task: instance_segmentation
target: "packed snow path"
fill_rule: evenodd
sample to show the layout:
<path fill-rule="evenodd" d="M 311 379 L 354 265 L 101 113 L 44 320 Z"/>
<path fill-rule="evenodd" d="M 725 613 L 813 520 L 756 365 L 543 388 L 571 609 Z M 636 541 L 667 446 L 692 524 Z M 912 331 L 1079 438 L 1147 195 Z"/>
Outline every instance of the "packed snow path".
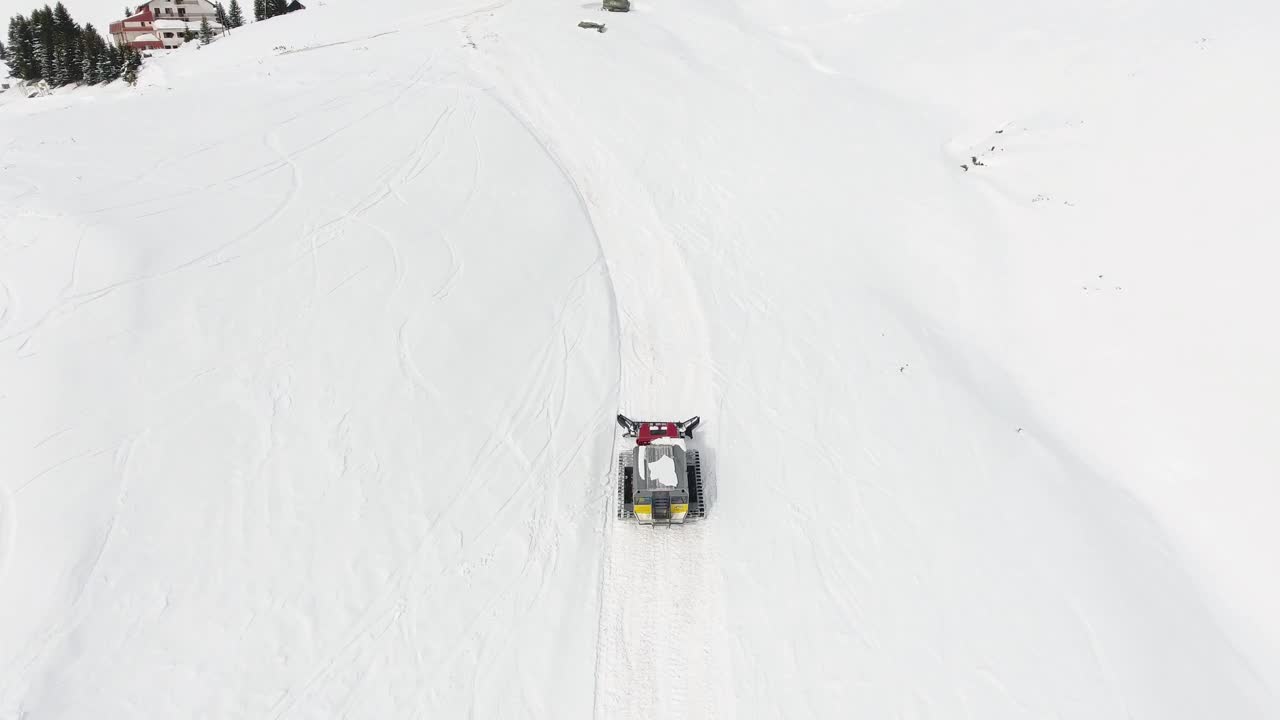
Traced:
<path fill-rule="evenodd" d="M 1269 590 L 1222 559 L 1259 560 L 1260 525 L 1246 509 L 1276 497 L 1249 483 L 1276 465 L 1272 446 L 1241 444 L 1230 479 L 1212 472 L 1232 444 L 1277 428 L 1262 416 L 1226 440 L 1196 418 L 1170 425 L 1175 405 L 1216 410 L 1227 396 L 1253 417 L 1278 389 L 1246 384 L 1280 354 L 1225 334 L 1208 350 L 1159 321 L 1158 307 L 1193 308 L 1142 263 L 1156 234 L 1167 264 L 1197 268 L 1202 254 L 1167 240 L 1196 218 L 1132 213 L 1188 196 L 1141 173 L 1165 146 L 1146 129 L 1189 116 L 1169 87 L 1201 89 L 1254 65 L 1272 9 L 1213 31 L 1236 52 L 1211 55 L 1197 9 L 1142 4 L 1095 42 L 1049 4 L 990 1 L 955 11 L 905 2 L 649 4 L 607 18 L 609 33 L 581 32 L 582 4 L 388 1 L 373 15 L 363 2 L 336 0 L 147 65 L 140 89 L 86 89 L 29 102 L 0 97 L 0 587 L 0 662 L 0 717 L 875 717 L 1264 718 L 1276 715 L 1277 627 L 1260 619 Z M 611 521 L 618 410 L 634 417 L 704 417 L 698 435 L 713 501 L 707 521 L 679 528 L 640 528 Z M 1172 374 L 1187 361 L 1228 376 L 1217 355 L 1230 355 L 1243 384 L 1181 388 L 1177 401 L 1141 394 L 1117 354 Z M 1232 286 L 1212 285 L 1234 314 L 1274 306 L 1273 287 L 1243 267 Z M 1249 217 L 1254 185 L 1194 188 L 1226 217 Z M 1258 218 L 1217 239 L 1228 252 L 1247 252 L 1276 222 Z M 1158 463 L 1193 479 L 1175 493 L 1146 468 Z M 1205 538 L 1227 518 L 1239 529 L 1219 547 Z M 1077 86 L 1062 58 L 1093 58 Z M 1025 26 L 1038 29 L 1043 54 L 1025 53 Z M 1113 443 L 1134 425 L 1149 427 L 1143 443 Z M 1226 486 L 1239 508 L 1200 502 Z M 1091 160 L 1114 169 L 1112 185 L 1087 171 Z M 1279 158 L 1269 145 L 1226 158 Z M 990 40 L 976 45 L 954 33 L 973 26 Z M 985 68 L 981 83 L 951 69 Z"/>

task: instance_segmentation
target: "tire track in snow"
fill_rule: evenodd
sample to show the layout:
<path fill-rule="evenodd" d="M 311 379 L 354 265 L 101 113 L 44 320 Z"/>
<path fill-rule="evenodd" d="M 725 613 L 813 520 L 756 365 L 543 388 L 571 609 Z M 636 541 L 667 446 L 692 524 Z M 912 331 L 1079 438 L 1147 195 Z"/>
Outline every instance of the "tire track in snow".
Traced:
<path fill-rule="evenodd" d="M 597 656 L 595 716 L 605 718 L 717 718 L 729 706 L 721 702 L 716 690 L 728 687 L 728 669 L 718 603 L 721 593 L 717 572 L 718 563 L 711 544 L 715 520 L 711 518 L 683 526 L 649 528 L 618 521 L 606 527 L 605 567 L 602 577 Z M 611 518 L 614 504 L 608 503 Z"/>
<path fill-rule="evenodd" d="M 434 53 L 415 69 L 410 78 L 389 101 L 377 105 L 355 119 L 336 128 L 323 136 L 288 153 L 281 152 L 274 139 L 282 128 L 300 116 L 291 117 L 279 123 L 263 137 L 264 143 L 278 158 L 209 186 L 189 191 L 193 193 L 261 172 L 262 178 L 286 167 L 291 170 L 290 188 L 285 197 L 268 215 L 243 232 L 203 253 L 168 269 L 112 283 L 92 291 L 70 297 L 74 300 L 90 296 L 99 297 L 106 292 L 163 278 L 194 266 L 244 241 L 254 237 L 267 226 L 277 220 L 294 201 L 301 184 L 295 159 L 321 146 L 340 134 L 357 126 L 372 117 L 395 106 L 412 90 L 418 87 L 436 58 Z M 144 203 L 144 200 L 88 211 L 87 215 Z"/>
<path fill-rule="evenodd" d="M 494 533 L 516 525 L 531 505 L 535 507 L 524 562 L 517 574 L 481 606 L 467 609 L 454 632 L 470 639 L 487 616 L 509 604 L 512 596 L 535 586 L 540 593 L 556 564 L 562 531 L 547 513 L 537 511 L 531 497 L 538 479 L 561 465 L 561 458 L 551 455 L 552 444 L 522 435 L 527 428 L 544 426 L 538 419 L 558 412 L 569 378 L 566 369 L 556 367 L 576 343 L 575 312 L 585 301 L 584 289 L 602 269 L 609 287 L 612 325 L 617 328 L 616 302 L 602 251 L 571 281 L 555 311 L 546 341 L 525 366 L 529 379 L 501 412 L 501 419 L 460 477 L 490 477 L 484 484 L 459 483 L 440 504 L 414 550 L 393 573 L 385 588 L 304 674 L 278 700 L 270 713 L 277 718 L 310 710 L 309 702 L 330 696 L 327 683 L 336 673 L 357 668 L 364 674 L 380 660 L 379 643 L 385 644 L 390 630 L 411 634 L 435 601 L 432 588 L 440 585 L 441 574 L 460 564 Z M 422 559 L 427 546 L 439 546 L 455 512 L 479 493 L 491 493 L 499 491 L 493 517 L 442 559 L 440 573 L 422 568 Z M 356 222 L 391 240 L 363 215 L 388 198 L 397 198 L 400 186 L 421 174 L 434 159 L 431 154 L 433 126 L 395 172 L 335 222 Z M 442 389 L 431 384 L 415 361 L 410 329 L 415 315 L 412 311 L 400 324 L 397 340 L 401 376 L 428 398 L 438 397 Z M 427 646 L 415 666 L 423 675 L 422 692 L 432 692 L 432 677 L 450 667 L 465 647 L 476 648 L 475 642 L 449 644 L 449 638 L 438 638 L 441 650 Z M 519 481 L 499 487 L 494 481 L 497 473 L 485 471 L 506 454 L 524 468 Z M 458 215 L 471 205 L 484 173 L 478 154 L 472 169 L 472 182 Z M 581 191 L 574 190 L 585 221 L 591 223 Z M 456 279 L 462 264 L 454 254 L 449 283 Z M 443 129 L 458 114 L 453 109 L 437 120 Z M 428 698 L 411 696 L 405 707 L 419 708 Z M 493 642 L 479 646 L 480 655 L 494 651 Z M 339 707 L 352 697 L 354 690 L 347 688 Z M 593 225 L 589 228 L 598 249 L 599 237 Z M 479 422 L 463 413 L 462 422 Z M 470 112 L 457 108 L 474 120 L 475 106 Z M 343 675 L 359 684 L 357 675 Z"/>
<path fill-rule="evenodd" d="M 4 283 L 2 278 L 0 278 L 0 331 L 2 331 L 8 323 L 12 314 L 16 304 L 14 295 L 7 285 Z"/>
<path fill-rule="evenodd" d="M 466 555 L 495 529 L 513 526 L 519 516 L 530 503 L 515 502 L 531 494 L 546 447 L 530 458 L 511 435 L 511 428 L 527 426 L 537 390 L 545 384 L 537 379 L 549 373 L 554 343 L 548 342 L 541 354 L 542 360 L 534 371 L 512 419 L 494 432 L 461 477 L 485 477 L 491 479 L 479 485 L 466 482 L 459 483 L 454 494 L 430 520 L 428 528 L 414 550 L 393 573 L 384 592 L 363 611 L 338 649 L 329 655 L 297 690 L 291 690 L 270 710 L 276 719 L 292 714 L 298 702 L 308 697 L 339 667 L 370 666 L 376 659 L 366 660 L 392 628 L 397 627 L 406 615 L 416 616 L 420 598 L 430 598 L 437 581 L 463 564 Z M 493 473 L 481 471 L 494 458 L 497 447 L 505 447 L 526 466 L 521 480 L 496 507 L 490 520 L 456 549 L 443 558 L 438 572 L 427 574 L 420 569 L 420 561 L 428 544 L 440 542 L 440 534 L 451 514 L 476 492 L 486 489 L 492 481 Z M 535 558 L 544 558 L 543 545 L 554 549 L 554 542 L 540 539 L 547 533 L 555 534 L 554 524 L 544 521 L 535 524 L 534 537 L 530 542 L 530 552 L 516 578 L 525 579 Z M 517 579 L 477 609 L 469 612 L 459 637 L 471 637 L 478 623 L 501 601 L 521 585 Z M 402 333 L 399 341 L 403 372 L 417 387 L 430 395 L 438 395 L 438 390 L 428 383 L 414 362 L 407 341 Z M 431 692 L 431 680 L 466 647 L 468 643 L 453 643 L 453 650 L 436 657 L 431 663 L 420 662 L 419 669 L 424 669 L 422 692 Z M 416 696 L 406 707 L 418 707 L 421 699 Z"/>
<path fill-rule="evenodd" d="M 301 173 L 298 166 L 292 157 L 281 149 L 279 143 L 279 134 L 282 124 L 267 134 L 265 142 L 269 149 L 278 156 L 289 170 L 290 174 L 290 189 L 283 204 L 277 209 L 276 216 L 297 196 L 302 189 Z M 316 234 L 312 232 L 306 232 L 306 239 L 309 244 L 310 257 L 312 262 L 313 294 L 318 294 L 319 278 L 319 269 L 318 252 L 316 244 Z"/>
<path fill-rule="evenodd" d="M 447 298 L 461 274 L 463 265 L 455 247 L 449 238 L 451 222 L 443 227 L 440 239 L 448 254 L 450 267 L 444 280 L 432 295 L 434 299 L 441 301 Z M 472 131 L 470 135 L 474 157 L 472 177 L 467 194 L 455 216 L 455 220 L 463 216 L 471 208 L 481 177 L 480 148 L 474 129 L 476 114 L 476 107 L 473 101 L 468 124 Z M 411 176 L 416 177 L 426 170 L 425 166 Z"/>
<path fill-rule="evenodd" d="M 110 283 L 104 286 L 68 297 L 71 301 L 95 300 L 105 296 L 112 291 L 161 279 L 185 270 L 216 256 L 243 241 L 254 237 L 263 229 L 278 219 L 293 202 L 298 191 L 299 183 L 295 167 L 291 177 L 290 187 L 285 196 L 268 214 L 245 231 L 222 243 L 196 256 L 167 269 Z M 290 161 L 282 159 L 270 172 L 293 165 Z M 272 146 L 273 151 L 279 152 Z"/>
<path fill-rule="evenodd" d="M 620 407 L 622 384 L 623 348 L 621 315 L 616 281 L 605 250 L 605 246 L 583 189 L 558 155 L 534 128 L 521 112 L 511 105 L 490 86 L 480 88 L 481 92 L 523 128 L 528 136 L 551 162 L 573 193 L 581 214 L 587 224 L 598 253 L 596 262 L 602 267 L 609 300 L 610 333 L 614 340 L 614 350 L 619 374 L 615 386 L 618 390 L 618 395 L 615 399 L 614 408 Z M 600 603 L 597 609 L 597 651 L 594 672 L 595 676 L 593 704 L 598 715 L 600 710 L 601 672 L 602 647 L 613 647 L 601 643 L 600 630 L 604 625 L 609 608 L 608 599 L 602 590 Z M 603 558 L 607 559 L 613 555 L 612 539 L 606 518 L 605 525 Z M 611 459 L 604 485 L 610 488 L 605 497 L 612 497 L 613 472 Z M 610 450 L 610 459 L 616 457 L 617 447 L 616 435 Z M 601 504 L 608 510 L 612 509 L 611 503 L 607 500 Z"/>
<path fill-rule="evenodd" d="M 487 87 L 480 90 L 523 128 L 528 135 L 538 146 L 546 157 L 553 163 L 564 180 L 573 191 L 582 216 L 586 221 L 598 253 L 598 260 L 602 263 L 605 270 L 605 279 L 609 295 L 610 315 L 612 322 L 611 333 L 616 339 L 616 354 L 621 368 L 622 344 L 619 304 L 615 279 L 599 232 L 582 188 L 557 155 L 518 111 L 492 89 Z"/>
<path fill-rule="evenodd" d="M 596 714 L 600 717 L 667 717 L 716 718 L 725 706 L 717 694 L 729 691 L 728 640 L 725 636 L 718 571 L 714 550 L 714 517 L 683 526 L 649 528 L 615 520 L 616 493 L 610 493 L 608 538 L 601 591 L 602 610 L 599 628 Z M 641 219 L 628 217 L 620 224 L 649 228 L 641 242 L 622 245 L 626 258 L 620 264 L 634 271 L 619 306 L 629 319 L 625 331 L 631 353 L 621 358 L 621 401 L 630 413 L 651 417 L 682 413 L 681 417 L 705 412 L 710 407 L 712 364 L 704 341 L 707 324 L 687 260 L 676 238 L 663 229 L 658 209 L 650 203 Z M 704 473 L 714 479 L 713 454 L 703 453 Z M 711 435 L 712 418 L 694 442 L 694 448 Z M 643 206 L 630 205 L 623 212 L 642 211 Z M 667 277 L 667 282 L 653 283 L 651 277 Z"/>
<path fill-rule="evenodd" d="M 6 335 L 0 335 L 0 343 L 7 342 L 21 336 L 26 335 L 22 345 L 17 349 L 22 350 L 46 324 L 55 319 L 64 319 L 72 315 L 84 305 L 107 295 L 110 290 L 78 295 L 70 295 L 77 279 L 82 243 L 89 226 L 82 225 L 72 250 L 68 279 L 54 300 L 46 307 L 41 315 L 27 326 Z M 0 280 L 0 291 L 3 295 L 0 299 L 8 298 L 0 308 L 0 332 L 12 316 L 11 306 L 16 306 L 16 297 L 10 294 L 9 289 Z"/>
<path fill-rule="evenodd" d="M 10 555 L 16 536 L 16 513 L 14 509 L 14 495 L 4 485 L 0 483 L 0 586 L 4 586 L 4 581 Z"/>
<path fill-rule="evenodd" d="M 100 536 L 87 556 L 87 567 L 76 574 L 75 588 L 61 620 L 53 623 L 28 645 L 30 649 L 14 656 L 14 665 L 23 664 L 19 672 L 12 672 L 12 666 L 4 669 L 3 675 L 24 675 L 61 645 L 65 645 L 75 631 L 93 611 L 91 607 L 85 607 L 86 596 L 90 593 L 92 580 L 98 576 L 100 567 L 117 533 L 117 527 L 128 496 L 130 464 L 137 439 L 146 435 L 145 430 L 136 436 L 123 439 L 116 449 L 115 465 L 119 470 L 119 481 L 116 491 L 115 506 Z M 16 536 L 12 509 L 17 493 L 9 493 L 0 486 L 0 580 L 3 580 L 8 553 Z M 23 488 L 45 474 L 76 460 L 109 452 L 104 449 L 80 454 L 56 464 L 28 482 Z"/>
<path fill-rule="evenodd" d="M 0 331 L 2 331 L 9 322 L 16 304 L 16 297 L 0 276 Z"/>
<path fill-rule="evenodd" d="M 411 582 L 419 573 L 417 564 L 429 543 L 438 540 L 438 532 L 447 509 L 431 519 L 427 529 L 407 557 L 389 576 L 385 590 L 364 608 L 339 637 L 336 649 L 324 653 L 321 659 L 300 676 L 304 680 L 286 688 L 269 710 L 271 717 L 278 719 L 290 715 L 339 666 L 370 665 L 362 660 L 401 620 L 410 607 Z M 313 239 L 316 234 L 332 226 L 346 222 L 360 225 L 377 235 L 388 248 L 393 262 L 396 280 L 391 293 L 398 291 L 404 281 L 406 269 L 395 240 L 384 228 L 363 218 L 365 214 L 391 196 L 403 202 L 397 188 L 421 161 L 439 124 L 448 118 L 443 113 L 426 135 L 407 155 L 402 163 L 381 179 L 378 185 L 342 212 L 341 216 L 314 229 L 309 235 Z M 397 334 L 398 363 L 401 373 L 412 385 L 432 398 L 438 397 L 438 389 L 429 383 L 414 361 L 405 331 L 412 317 L 401 322 Z M 364 119 L 379 111 L 393 106 L 422 83 L 435 55 L 416 68 L 408 80 L 391 99 L 360 118 Z M 458 501 L 457 497 L 447 506 L 451 507 Z M 452 115 L 452 104 L 445 112 Z"/>
<path fill-rule="evenodd" d="M 526 389 L 501 412 L 503 421 L 495 427 L 466 470 L 457 476 L 489 478 L 481 484 L 460 482 L 431 519 L 416 548 L 393 573 L 384 592 L 372 601 L 300 682 L 278 699 L 270 714 L 278 718 L 298 712 L 313 695 L 324 695 L 328 677 L 349 668 L 360 668 L 356 686 L 380 657 L 377 649 L 393 628 L 410 633 L 434 598 L 432 588 L 494 532 L 513 526 L 532 503 L 527 501 L 550 462 L 550 441 L 532 447 L 528 438 L 517 438 L 517 430 L 542 426 L 534 418 L 546 414 L 554 394 L 545 393 L 554 376 L 567 383 L 567 374 L 554 366 L 563 358 L 567 324 L 572 311 L 585 303 L 584 289 L 601 262 L 598 258 L 571 280 L 552 320 L 553 331 L 527 366 L 530 378 L 520 385 Z M 425 571 L 419 566 L 426 547 L 441 543 L 441 533 L 450 526 L 450 516 L 477 493 L 493 491 L 496 473 L 482 470 L 500 457 L 499 449 L 509 452 L 524 468 L 519 482 L 503 489 L 492 518 L 445 557 L 438 572 Z M 471 637 L 484 618 L 514 593 L 524 590 L 537 574 L 538 588 L 546 584 L 546 573 L 556 565 L 559 528 L 544 515 L 533 523 L 528 553 L 516 579 L 478 608 L 468 609 L 460 627 L 461 637 Z M 405 379 L 428 398 L 439 398 L 440 390 L 416 364 L 409 329 L 414 317 L 411 312 L 399 326 L 396 340 L 400 372 Z M 420 657 L 419 668 L 424 674 L 423 691 L 431 690 L 430 679 L 456 660 L 458 654 L 474 643 L 456 643 L 452 650 L 447 649 Z M 388 197 L 397 195 L 380 186 L 343 215 L 383 236 L 387 235 L 361 216 Z M 396 171 L 413 175 L 430 147 L 427 137 Z M 479 183 L 481 169 L 477 160 L 472 177 Z M 349 702 L 356 689 L 348 688 L 343 702 Z M 464 212 L 475 193 L 473 187 L 463 205 Z M 405 707 L 418 707 L 422 702 L 417 697 Z M 462 422 L 479 422 L 463 412 Z M 394 179 L 381 185 L 396 185 Z"/>
<path fill-rule="evenodd" d="M 115 465 L 119 468 L 119 482 L 116 492 L 115 505 L 103 536 L 94 553 L 88 569 L 80 579 L 79 586 L 71 604 L 71 608 L 78 608 L 83 601 L 93 579 L 98 573 L 102 560 L 116 535 L 121 514 L 127 503 L 130 484 L 130 465 L 138 439 L 148 436 L 148 431 L 144 430 L 137 436 L 125 439 L 117 448 Z"/>
<path fill-rule="evenodd" d="M 313 265 L 318 279 L 317 243 L 316 239 L 321 233 L 343 223 L 356 223 L 377 234 L 389 251 L 396 280 L 390 292 L 398 292 L 403 285 L 406 271 L 399 247 L 390 233 L 380 226 L 366 220 L 362 217 L 391 197 L 406 206 L 410 205 L 400 191 L 401 187 L 415 177 L 435 160 L 423 162 L 424 156 L 442 124 L 446 127 L 456 108 L 457 100 L 445 108 L 428 130 L 396 167 L 384 174 L 373 189 L 368 192 L 334 219 L 307 231 L 306 238 L 309 243 Z M 394 106 L 412 91 L 420 87 L 436 56 L 432 55 L 418 67 L 390 102 L 381 104 L 355 121 L 360 122 L 381 110 Z M 354 124 L 353 122 L 289 155 L 280 155 L 292 167 L 292 158 Z"/>

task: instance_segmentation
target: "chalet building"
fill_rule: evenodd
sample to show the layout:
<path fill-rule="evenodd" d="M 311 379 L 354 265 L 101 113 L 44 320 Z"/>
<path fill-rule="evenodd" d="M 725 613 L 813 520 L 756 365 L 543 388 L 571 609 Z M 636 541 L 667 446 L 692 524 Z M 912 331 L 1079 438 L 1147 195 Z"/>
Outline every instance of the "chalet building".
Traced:
<path fill-rule="evenodd" d="M 172 49 L 181 46 L 188 31 L 198 33 L 203 19 L 207 18 L 215 32 L 222 33 L 223 27 L 215 21 L 216 9 L 210 0 L 152 0 L 137 6 L 133 14 L 120 21 L 111 23 L 109 31 L 116 43 L 140 50 L 157 49 Z"/>

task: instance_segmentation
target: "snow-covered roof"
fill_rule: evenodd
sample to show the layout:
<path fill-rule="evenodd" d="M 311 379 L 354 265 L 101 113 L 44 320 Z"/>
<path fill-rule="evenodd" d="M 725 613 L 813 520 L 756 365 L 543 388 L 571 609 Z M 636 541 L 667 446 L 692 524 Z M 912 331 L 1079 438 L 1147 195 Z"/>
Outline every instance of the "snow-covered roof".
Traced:
<path fill-rule="evenodd" d="M 155 20 L 154 25 L 155 29 L 162 31 L 177 31 L 184 32 L 189 29 L 194 32 L 198 32 L 200 28 L 200 23 L 169 19 Z M 215 31 L 221 31 L 224 27 L 216 22 L 210 21 L 209 24 L 211 29 Z"/>
<path fill-rule="evenodd" d="M 138 36 L 133 40 L 136 42 L 155 42 L 160 40 L 155 34 L 150 33 L 146 33 Z"/>
<path fill-rule="evenodd" d="M 665 455 L 649 462 L 648 467 L 650 478 L 661 486 L 668 487 L 676 487 L 678 484 L 678 478 L 674 458 L 670 455 Z"/>
<path fill-rule="evenodd" d="M 637 480 L 637 488 L 647 490 L 667 490 L 679 487 L 684 474 L 685 452 L 680 444 L 658 444 L 656 440 L 653 444 L 637 447 L 637 463 L 641 466 Z"/>

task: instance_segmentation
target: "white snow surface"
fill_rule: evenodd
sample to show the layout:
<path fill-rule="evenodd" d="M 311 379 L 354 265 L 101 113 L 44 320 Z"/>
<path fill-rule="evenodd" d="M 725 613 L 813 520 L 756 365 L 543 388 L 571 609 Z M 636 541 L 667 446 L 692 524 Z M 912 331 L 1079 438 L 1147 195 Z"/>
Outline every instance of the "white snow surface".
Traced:
<path fill-rule="evenodd" d="M 199 23 L 179 20 L 165 19 L 158 19 L 153 22 L 153 26 L 158 30 L 184 30 L 198 28 Z M 217 25 L 211 21 L 210 26 Z"/>
<path fill-rule="evenodd" d="M 1280 502 L 1280 348 L 1273 170 L 1280 162 L 1275 3 L 850 0 L 635 1 L 632 13 L 603 15 L 581 0 L 384 0 L 334 0 L 147 61 L 138 87 L 62 89 L 47 97 L 0 94 L 0 718 L 584 718 L 1280 718 L 1280 583 L 1274 510 Z M 677 528 L 640 528 L 613 522 L 618 411 L 637 418 L 703 417 L 696 436 L 712 502 L 707 520 Z M 605 34 L 575 27 L 584 18 L 607 22 Z"/>
<path fill-rule="evenodd" d="M 658 458 L 647 463 L 650 478 L 667 487 L 675 487 L 678 483 L 675 461 L 673 456 L 667 455 Z"/>

